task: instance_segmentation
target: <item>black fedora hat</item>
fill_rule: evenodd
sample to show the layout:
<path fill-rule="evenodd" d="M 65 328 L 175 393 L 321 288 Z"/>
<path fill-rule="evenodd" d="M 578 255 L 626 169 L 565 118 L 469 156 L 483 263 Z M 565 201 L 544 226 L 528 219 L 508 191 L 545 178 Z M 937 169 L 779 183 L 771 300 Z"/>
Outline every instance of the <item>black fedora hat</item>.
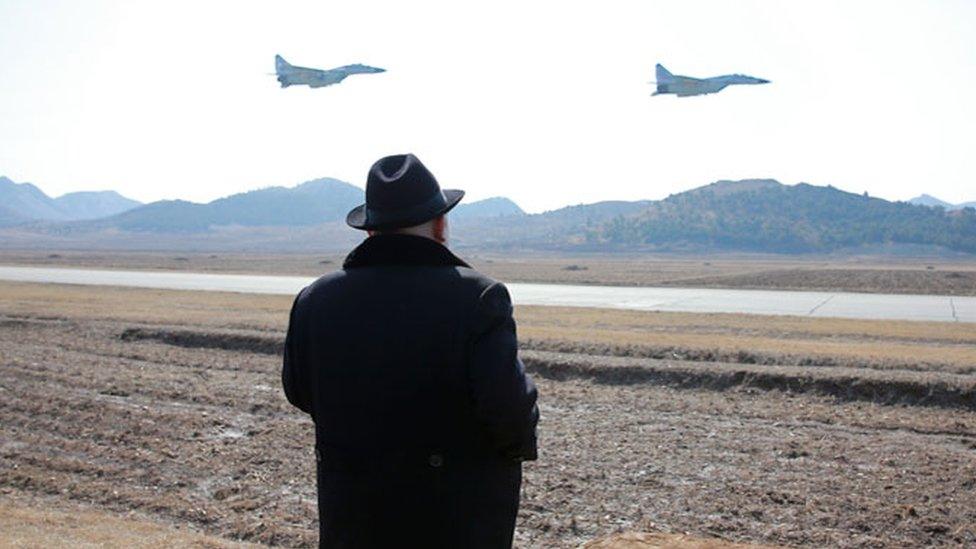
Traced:
<path fill-rule="evenodd" d="M 448 212 L 464 197 L 464 190 L 442 190 L 431 172 L 412 154 L 385 156 L 373 164 L 369 172 L 366 187 L 366 203 L 350 210 L 345 221 L 353 228 L 364 230 L 388 230 L 419 225 Z"/>

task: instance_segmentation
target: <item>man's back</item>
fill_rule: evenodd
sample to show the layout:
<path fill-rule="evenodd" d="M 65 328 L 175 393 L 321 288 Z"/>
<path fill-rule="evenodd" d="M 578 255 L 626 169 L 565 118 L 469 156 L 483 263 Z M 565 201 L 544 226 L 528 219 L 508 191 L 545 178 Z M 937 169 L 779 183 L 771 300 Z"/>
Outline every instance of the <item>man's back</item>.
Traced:
<path fill-rule="evenodd" d="M 510 301 L 505 287 L 474 271 L 438 243 L 422 237 L 401 235 L 373 235 L 349 255 L 342 271 L 321 278 L 299 294 L 291 314 L 282 380 L 289 400 L 315 419 L 322 545 L 360 547 L 414 541 L 429 546 L 501 546 L 511 543 L 511 526 L 518 503 L 521 461 L 535 458 L 536 391 L 517 358 L 517 343 Z"/>

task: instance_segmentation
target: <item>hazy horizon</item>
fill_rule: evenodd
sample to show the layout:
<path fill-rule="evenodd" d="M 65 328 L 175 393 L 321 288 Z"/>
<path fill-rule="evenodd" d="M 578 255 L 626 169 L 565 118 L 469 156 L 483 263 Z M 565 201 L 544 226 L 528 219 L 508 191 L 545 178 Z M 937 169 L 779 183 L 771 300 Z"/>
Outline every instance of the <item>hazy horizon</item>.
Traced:
<path fill-rule="evenodd" d="M 180 200 L 197 203 L 206 203 L 236 194 L 252 192 L 274 187 L 282 187 L 291 189 L 308 182 L 325 179 L 333 179 L 356 187 L 362 190 L 364 185 L 342 180 L 331 176 L 323 176 L 290 184 L 276 185 L 267 185 L 238 191 L 206 201 L 200 202 L 177 196 L 161 200 Z M 470 199 L 466 197 L 462 203 L 467 204 L 487 199 L 500 198 L 509 199 L 529 214 L 542 213 L 566 207 L 588 204 L 592 204 L 592 202 L 567 203 L 550 209 L 535 211 L 530 211 L 523 206 L 517 196 L 499 195 L 493 195 Z M 31 181 L 18 181 L 0 173 L 0 177 L 6 177 L 16 184 L 30 183 L 52 198 L 58 198 L 72 193 L 83 192 L 101 192 L 114 191 L 126 198 L 135 199 L 116 189 L 109 188 L 97 189 L 83 189 L 73 190 L 60 194 L 52 194 L 46 191 L 43 186 Z M 926 197 L 942 200 L 940 196 L 934 196 L 929 193 L 921 191 L 917 194 L 899 201 L 906 202 L 911 199 Z M 702 187 L 720 181 L 729 181 L 727 180 L 716 180 L 675 192 L 674 194 Z M 816 183 L 804 181 L 792 183 L 777 181 L 782 184 L 790 186 L 800 184 L 818 185 Z M 651 200 L 659 200 L 667 197 L 644 198 L 630 199 L 630 201 Z M 602 198 L 597 202 L 625 200 L 612 197 Z M 959 202 L 949 202 L 953 205 L 976 202 L 976 200 L 964 200 Z M 764 180 L 773 178 L 746 178 L 753 180 Z M 856 192 L 845 189 L 838 189 L 847 192 Z M 147 202 L 139 201 L 148 204 L 155 201 Z"/>
<path fill-rule="evenodd" d="M 383 154 L 414 151 L 445 186 L 467 189 L 470 201 L 506 195 L 530 213 L 603 200 L 658 199 L 721 179 L 771 178 L 787 184 L 807 182 L 898 201 L 926 193 L 955 204 L 976 200 L 976 162 L 971 153 L 970 129 L 976 125 L 976 4 L 953 0 L 937 2 L 657 2 L 485 4 L 367 2 L 341 5 L 303 2 L 257 5 L 223 2 L 193 3 L 26 1 L 0 2 L 0 46 L 10 54 L 0 61 L 0 172 L 16 182 L 31 182 L 52 196 L 83 190 L 113 190 L 142 202 L 177 198 L 199 202 L 270 186 L 285 186 L 329 176 L 362 187 L 369 164 Z M 659 61 L 677 74 L 696 76 L 741 73 L 772 80 L 770 85 L 730 88 L 716 95 L 688 98 L 650 97 L 653 66 Z M 326 68 L 359 61 L 389 70 L 383 74 L 352 77 L 333 88 L 280 88 L 271 75 L 275 53 L 298 65 Z"/>

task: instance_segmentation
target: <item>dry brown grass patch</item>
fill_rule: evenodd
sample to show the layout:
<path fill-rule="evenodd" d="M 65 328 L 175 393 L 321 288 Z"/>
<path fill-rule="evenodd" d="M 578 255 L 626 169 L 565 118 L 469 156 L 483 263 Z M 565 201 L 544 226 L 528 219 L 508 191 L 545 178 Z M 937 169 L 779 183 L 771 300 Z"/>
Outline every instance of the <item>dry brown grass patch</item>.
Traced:
<path fill-rule="evenodd" d="M 751 544 L 739 544 L 716 539 L 709 539 L 679 534 L 653 533 L 643 533 L 632 532 L 613 535 L 588 542 L 582 545 L 579 549 L 758 549 L 771 546 L 763 546 Z"/>
<path fill-rule="evenodd" d="M 242 548 L 257 546 L 204 535 L 185 529 L 180 529 L 145 518 L 124 518 L 101 511 L 75 509 L 71 510 L 55 509 L 44 506 L 30 506 L 1 502 L 0 507 L 0 548 L 46 548 L 61 547 L 84 548 L 113 548 L 117 547 L 136 548 L 179 547 L 205 549 Z"/>

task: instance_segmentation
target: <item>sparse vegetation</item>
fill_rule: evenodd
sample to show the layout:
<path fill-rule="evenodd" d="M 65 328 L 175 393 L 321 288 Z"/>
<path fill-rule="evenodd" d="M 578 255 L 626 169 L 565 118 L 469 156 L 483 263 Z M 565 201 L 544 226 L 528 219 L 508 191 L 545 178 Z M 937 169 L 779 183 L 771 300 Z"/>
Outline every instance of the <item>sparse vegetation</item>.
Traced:
<path fill-rule="evenodd" d="M 257 545 L 232 541 L 178 528 L 151 518 L 130 513 L 125 518 L 77 503 L 38 497 L 34 494 L 8 490 L 2 493 L 4 497 L 0 505 L 0 531 L 2 535 L 0 546 L 7 548 L 101 547 L 123 547 L 131 549 L 153 549 L 161 547 L 179 547 L 205 549 L 257 548 Z"/>
<path fill-rule="evenodd" d="M 762 185 L 744 186 L 748 181 L 734 182 L 720 182 L 669 197 L 630 217 L 618 217 L 588 236 L 591 240 L 628 245 L 651 245 L 673 249 L 691 248 L 747 250 L 790 253 L 822 252 L 873 244 L 889 244 L 933 245 L 976 254 L 976 210 L 970 208 L 952 211 L 880 199 L 807 184 L 787 186 L 769 180 Z"/>

